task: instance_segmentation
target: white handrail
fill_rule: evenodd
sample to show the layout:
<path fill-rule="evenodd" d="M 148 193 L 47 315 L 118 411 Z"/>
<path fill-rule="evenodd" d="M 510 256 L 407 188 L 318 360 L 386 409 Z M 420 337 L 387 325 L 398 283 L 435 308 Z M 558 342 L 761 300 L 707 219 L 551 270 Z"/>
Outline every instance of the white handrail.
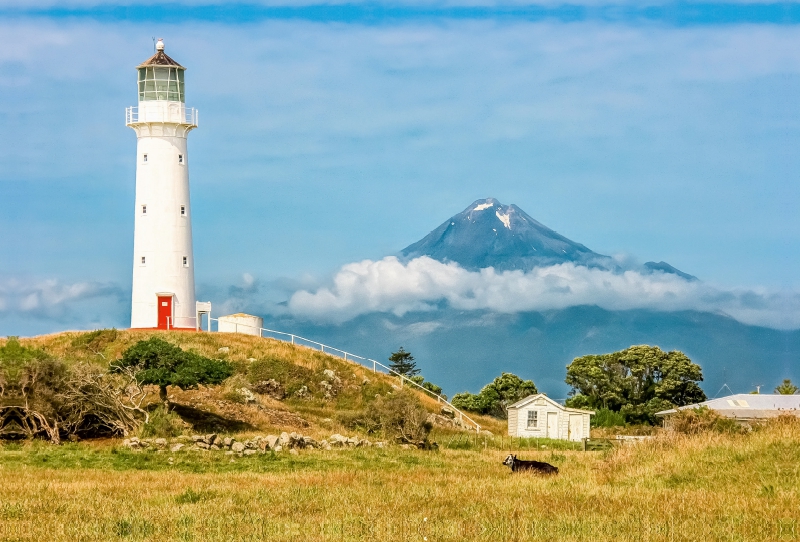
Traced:
<path fill-rule="evenodd" d="M 144 112 L 139 110 L 137 106 L 126 107 L 126 125 L 135 124 L 142 122 L 167 123 L 171 123 L 186 124 L 192 126 L 197 126 L 199 121 L 199 113 L 197 109 L 183 106 L 175 109 L 156 109 Z"/>
<path fill-rule="evenodd" d="M 480 432 L 480 425 L 440 395 L 429 390 L 405 376 L 393 370 L 389 367 L 373 359 L 360 356 L 354 354 L 295 334 L 253 326 L 246 324 L 232 322 L 235 326 L 235 333 L 239 333 L 238 328 L 240 326 L 254 330 L 258 329 L 258 337 L 263 338 L 263 332 L 275 335 L 279 335 L 289 337 L 289 341 L 283 341 L 293 344 L 297 344 L 296 340 L 299 340 L 319 347 L 321 352 L 333 356 L 332 352 L 340 352 L 342 356 L 345 361 L 352 360 L 359 360 L 372 363 L 372 372 L 377 373 L 378 366 L 399 377 L 401 385 L 405 381 L 426 393 L 435 397 L 437 401 L 445 404 L 454 410 L 462 421 L 465 419 L 472 423 L 476 428 L 476 432 Z M 211 322 L 216 320 L 219 327 L 219 319 L 209 317 L 209 332 L 211 332 Z M 328 349 L 327 353 L 324 348 Z"/>

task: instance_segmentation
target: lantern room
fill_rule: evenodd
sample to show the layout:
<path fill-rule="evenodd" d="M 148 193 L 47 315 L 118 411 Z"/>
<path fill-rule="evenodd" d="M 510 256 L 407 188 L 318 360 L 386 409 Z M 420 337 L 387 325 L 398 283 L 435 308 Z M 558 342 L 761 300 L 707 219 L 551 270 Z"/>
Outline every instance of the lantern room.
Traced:
<path fill-rule="evenodd" d="M 164 67 L 154 66 L 138 67 L 139 102 L 160 100 L 177 101 L 185 103 L 184 80 L 184 68 Z"/>
<path fill-rule="evenodd" d="M 169 101 L 185 103 L 184 76 L 185 68 L 164 53 L 164 40 L 158 40 L 156 47 L 156 54 L 137 67 L 138 73 L 138 86 L 139 102 L 154 101 Z"/>

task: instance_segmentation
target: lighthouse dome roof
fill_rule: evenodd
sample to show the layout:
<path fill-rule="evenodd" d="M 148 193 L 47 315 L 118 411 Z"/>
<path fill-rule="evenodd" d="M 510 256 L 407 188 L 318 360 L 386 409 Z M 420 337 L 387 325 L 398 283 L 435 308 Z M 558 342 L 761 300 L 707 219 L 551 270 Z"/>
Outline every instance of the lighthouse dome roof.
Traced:
<path fill-rule="evenodd" d="M 159 46 L 155 54 L 136 68 L 141 68 L 153 66 L 166 67 L 173 67 L 179 69 L 186 69 L 164 52 L 163 40 L 159 40 L 158 44 Z"/>

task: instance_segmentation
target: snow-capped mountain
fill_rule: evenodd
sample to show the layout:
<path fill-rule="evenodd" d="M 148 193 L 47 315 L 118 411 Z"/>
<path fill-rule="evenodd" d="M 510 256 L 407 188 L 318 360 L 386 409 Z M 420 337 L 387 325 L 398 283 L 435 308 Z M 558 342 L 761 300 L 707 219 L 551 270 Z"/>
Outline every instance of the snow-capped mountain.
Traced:
<path fill-rule="evenodd" d="M 514 270 L 528 271 L 536 267 L 543 267 L 567 262 L 592 267 L 599 267 L 614 271 L 623 271 L 612 258 L 595 252 L 583 245 L 565 237 L 537 221 L 515 205 L 504 205 L 492 197 L 476 201 L 462 212 L 450 218 L 421 240 L 403 249 L 400 254 L 408 260 L 424 255 L 443 262 L 454 262 L 469 270 L 492 267 L 499 271 Z M 645 274 L 657 272 L 672 273 L 689 280 L 697 280 L 693 276 L 685 273 L 662 261 L 646 263 L 636 270 Z"/>
<path fill-rule="evenodd" d="M 474 270 L 491 266 L 500 271 L 517 269 L 526 271 L 533 268 L 569 262 L 585 265 L 608 267 L 612 265 L 611 258 L 594 252 L 585 246 L 570 240 L 537 221 L 515 205 L 503 205 L 493 197 L 476 201 L 462 212 L 450 218 L 421 240 L 405 248 L 400 254 L 409 259 L 425 255 L 442 262 L 455 262 L 467 269 Z"/>

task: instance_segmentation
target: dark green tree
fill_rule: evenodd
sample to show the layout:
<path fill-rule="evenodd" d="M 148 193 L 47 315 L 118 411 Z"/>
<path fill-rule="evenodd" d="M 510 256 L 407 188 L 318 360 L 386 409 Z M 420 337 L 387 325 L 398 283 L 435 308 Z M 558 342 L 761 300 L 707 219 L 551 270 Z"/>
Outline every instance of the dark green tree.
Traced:
<path fill-rule="evenodd" d="M 140 341 L 124 351 L 122 359 L 112 364 L 111 370 L 119 372 L 126 368 L 133 368 L 136 372 L 136 378 L 140 384 L 151 384 L 159 386 L 160 399 L 167 403 L 167 386 L 174 385 L 184 390 L 195 388 L 200 384 L 219 384 L 234 373 L 234 367 L 227 361 L 210 359 L 193 352 L 186 352 L 177 346 L 155 337 Z"/>
<path fill-rule="evenodd" d="M 477 395 L 466 392 L 455 395 L 452 400 L 453 405 L 461 409 L 473 412 L 490 415 L 501 418 L 507 418 L 507 408 L 512 404 L 530 395 L 539 393 L 532 380 L 523 380 L 519 377 L 511 373 L 503 373 L 490 383 L 483 387 Z"/>
<path fill-rule="evenodd" d="M 417 384 L 424 389 L 432 393 L 433 395 L 440 396 L 447 401 L 447 396 L 443 394 L 443 389 L 439 386 L 429 381 L 426 381 L 422 375 L 416 375 L 409 378 L 409 379 Z"/>
<path fill-rule="evenodd" d="M 394 371 L 399 374 L 407 377 L 411 377 L 419 374 L 420 370 L 416 368 L 415 358 L 401 346 L 397 352 L 392 353 L 388 359 L 391 363 L 389 367 Z"/>
<path fill-rule="evenodd" d="M 790 379 L 784 379 L 780 385 L 776 387 L 774 391 L 776 394 L 787 395 L 792 395 L 796 393 L 800 388 L 793 384 Z"/>
<path fill-rule="evenodd" d="M 639 345 L 614 353 L 599 355 L 589 355 L 577 358 L 567 367 L 566 383 L 573 387 L 566 406 L 596 409 L 604 408 L 623 414 L 628 422 L 640 422 L 655 423 L 655 412 L 677 406 L 696 403 L 707 399 L 698 382 L 703 380 L 701 368 L 680 351 L 663 352 L 660 348 L 646 345 Z"/>

